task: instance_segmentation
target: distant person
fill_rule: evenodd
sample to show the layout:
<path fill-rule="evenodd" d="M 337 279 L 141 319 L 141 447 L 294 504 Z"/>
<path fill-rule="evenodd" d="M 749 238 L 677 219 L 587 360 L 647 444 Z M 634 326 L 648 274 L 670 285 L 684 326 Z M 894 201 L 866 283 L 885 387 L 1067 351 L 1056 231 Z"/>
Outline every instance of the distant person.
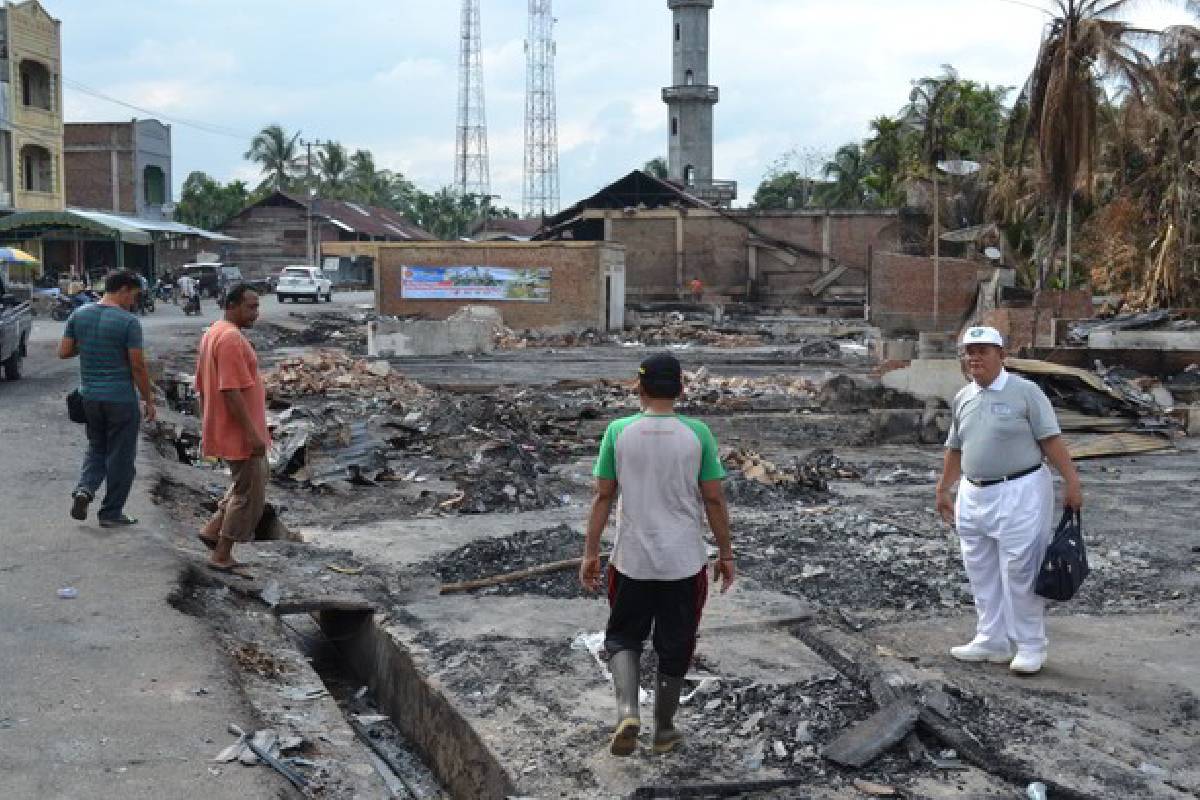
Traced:
<path fill-rule="evenodd" d="M 693 300 L 693 302 L 698 304 L 703 301 L 704 291 L 704 285 L 698 277 L 694 277 L 690 283 L 690 288 Z"/>
<path fill-rule="evenodd" d="M 656 355 L 643 362 L 638 373 L 642 413 L 614 421 L 606 430 L 594 470 L 596 493 L 588 523 L 579 581 L 589 592 L 600 589 L 600 540 L 618 495 L 618 530 L 606 574 L 610 609 L 605 642 L 616 693 L 617 723 L 609 746 L 612 755 L 629 756 L 636 748 L 640 725 L 639 700 L 641 651 L 653 628 L 653 645 L 659 658 L 655 695 L 653 751 L 660 753 L 672 752 L 684 738 L 673 723 L 685 676 L 693 655 L 701 612 L 708 593 L 708 560 L 704 534 L 706 526 L 713 531 L 719 553 L 716 568 L 725 592 L 736 579 L 728 512 L 721 481 L 725 473 L 718 456 L 717 443 L 705 423 L 677 415 L 674 408 L 683 391 L 681 363 L 670 355 Z"/>
<path fill-rule="evenodd" d="M 198 295 L 198 280 L 185 273 L 178 280 L 179 295 L 181 303 L 186 305 L 187 301 Z"/>
<path fill-rule="evenodd" d="M 251 541 L 264 509 L 269 472 L 266 454 L 270 441 L 266 418 L 266 393 L 255 350 L 241 331 L 253 326 L 259 314 L 260 298 L 247 284 L 238 284 L 229 290 L 223 318 L 207 329 L 200 342 L 195 384 L 202 407 L 202 452 L 204 456 L 224 459 L 230 470 L 232 481 L 215 514 L 199 534 L 201 541 L 213 551 L 208 566 L 215 570 L 246 575 L 244 566 L 233 558 L 234 543 Z"/>
<path fill-rule="evenodd" d="M 99 525 L 106 528 L 134 525 L 138 521 L 123 511 L 136 474 L 135 463 L 140 420 L 155 420 L 154 392 L 145 363 L 141 324 L 131 311 L 139 302 L 140 281 L 134 273 L 124 271 L 111 274 L 105 279 L 103 295 L 98 302 L 85 305 L 73 312 L 68 319 L 57 354 L 62 359 L 80 357 L 80 391 L 84 402 L 88 447 L 78 484 L 72 494 L 71 518 L 86 520 L 88 507 L 102 483 L 106 483 L 106 493 L 97 514 Z M 138 405 L 138 393 L 142 401 L 142 409 Z"/>
<path fill-rule="evenodd" d="M 1033 589 L 1052 532 L 1054 497 L 1053 477 L 1043 461 L 1049 461 L 1065 480 L 1065 506 L 1078 510 L 1083 502 L 1080 480 L 1064 441 L 1051 403 L 1037 384 L 1004 370 L 1004 341 L 998 330 L 988 327 L 973 327 L 966 330 L 962 342 L 967 370 L 973 380 L 954 397 L 950 432 L 945 445 L 944 470 L 936 488 L 936 506 L 942 517 L 956 528 L 977 611 L 976 635 L 970 643 L 951 648 L 950 654 L 959 661 L 1005 663 L 1015 674 L 1030 675 L 1040 671 L 1047 657 L 1048 645 L 1045 628 L 1045 602 Z M 956 502 L 950 493 L 961 478 Z"/>

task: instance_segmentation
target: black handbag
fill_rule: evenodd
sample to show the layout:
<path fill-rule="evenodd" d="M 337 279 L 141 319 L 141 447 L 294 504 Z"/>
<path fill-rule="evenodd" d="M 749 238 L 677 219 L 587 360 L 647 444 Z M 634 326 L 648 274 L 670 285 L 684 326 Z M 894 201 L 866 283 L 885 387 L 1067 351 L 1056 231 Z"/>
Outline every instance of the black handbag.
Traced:
<path fill-rule="evenodd" d="M 1052 541 L 1048 547 L 1036 580 L 1035 593 L 1044 598 L 1060 602 L 1070 600 L 1077 592 L 1090 571 L 1082 532 L 1081 517 L 1078 511 L 1066 508 L 1056 530 Z"/>
<path fill-rule="evenodd" d="M 75 423 L 84 424 L 87 420 L 84 408 L 84 401 L 81 393 L 79 389 L 73 389 L 66 397 L 67 412 L 69 420 Z"/>

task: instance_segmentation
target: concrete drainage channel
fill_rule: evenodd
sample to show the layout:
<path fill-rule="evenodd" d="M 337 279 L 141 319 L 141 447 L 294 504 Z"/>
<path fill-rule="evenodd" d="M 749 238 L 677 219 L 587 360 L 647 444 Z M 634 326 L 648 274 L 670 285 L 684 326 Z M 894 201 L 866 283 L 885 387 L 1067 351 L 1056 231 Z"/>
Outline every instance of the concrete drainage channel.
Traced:
<path fill-rule="evenodd" d="M 373 626 L 373 614 L 369 612 L 323 612 L 313 617 L 299 615 L 281 619 L 344 714 L 348 725 L 362 743 L 372 751 L 368 757 L 387 786 L 390 797 L 405 800 L 430 800 L 448 795 L 397 722 L 404 717 L 394 704 L 381 702 L 369 673 L 350 661 L 343 636 L 355 641 L 366 627 Z M 327 635 L 319 621 L 322 617 L 335 633 Z"/>
<path fill-rule="evenodd" d="M 303 739 L 301 747 L 283 754 L 284 768 L 300 774 L 308 783 L 306 795 L 330 798 L 388 797 L 404 800 L 505 796 L 486 787 L 505 786 L 502 770 L 488 757 L 475 734 L 401 654 L 382 645 L 385 639 L 370 608 L 309 611 L 302 600 L 267 608 L 257 584 L 227 580 L 191 564 L 182 571 L 179 585 L 168 601 L 178 611 L 207 619 L 237 667 L 238 682 L 258 717 L 256 727 Z M 253 726 L 239 719 L 240 726 L 250 731 Z"/>
<path fill-rule="evenodd" d="M 327 640 L 336 647 L 344 667 L 368 688 L 383 712 L 389 715 L 402 736 L 421 753 L 451 797 L 502 800 L 514 793 L 514 781 L 477 733 L 434 684 L 419 671 L 413 659 L 378 622 L 372 613 L 334 611 L 322 611 L 317 616 L 318 623 Z"/>

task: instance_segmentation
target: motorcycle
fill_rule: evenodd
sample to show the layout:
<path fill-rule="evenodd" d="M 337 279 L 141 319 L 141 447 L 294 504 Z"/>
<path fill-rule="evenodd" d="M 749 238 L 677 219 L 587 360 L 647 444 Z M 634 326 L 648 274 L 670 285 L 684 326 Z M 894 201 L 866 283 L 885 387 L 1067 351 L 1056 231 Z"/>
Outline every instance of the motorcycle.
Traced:
<path fill-rule="evenodd" d="M 51 308 L 51 318 L 57 321 L 65 321 L 77 309 L 99 300 L 99 296 L 88 290 L 84 290 L 74 295 L 59 294 Z"/>
<path fill-rule="evenodd" d="M 185 299 L 183 310 L 186 315 L 194 314 L 199 315 L 201 311 L 200 297 L 198 292 L 195 292 Z"/>
<path fill-rule="evenodd" d="M 139 308 L 142 313 L 153 313 L 156 308 L 155 300 L 153 295 L 150 291 L 140 293 Z"/>

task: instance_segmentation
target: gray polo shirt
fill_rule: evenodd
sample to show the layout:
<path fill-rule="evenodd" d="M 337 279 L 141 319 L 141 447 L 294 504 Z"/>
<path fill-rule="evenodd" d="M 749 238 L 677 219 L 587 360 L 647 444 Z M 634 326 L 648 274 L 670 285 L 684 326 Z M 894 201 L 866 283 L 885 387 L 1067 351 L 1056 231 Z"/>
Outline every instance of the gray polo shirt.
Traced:
<path fill-rule="evenodd" d="M 1043 463 L 1043 455 L 1038 442 L 1061 433 L 1055 413 L 1048 398 L 1035 383 L 1003 370 L 994 382 L 985 388 L 973 382 L 958 392 L 953 403 L 953 417 L 945 448 L 962 451 L 962 474 L 976 481 L 998 479 Z"/>

